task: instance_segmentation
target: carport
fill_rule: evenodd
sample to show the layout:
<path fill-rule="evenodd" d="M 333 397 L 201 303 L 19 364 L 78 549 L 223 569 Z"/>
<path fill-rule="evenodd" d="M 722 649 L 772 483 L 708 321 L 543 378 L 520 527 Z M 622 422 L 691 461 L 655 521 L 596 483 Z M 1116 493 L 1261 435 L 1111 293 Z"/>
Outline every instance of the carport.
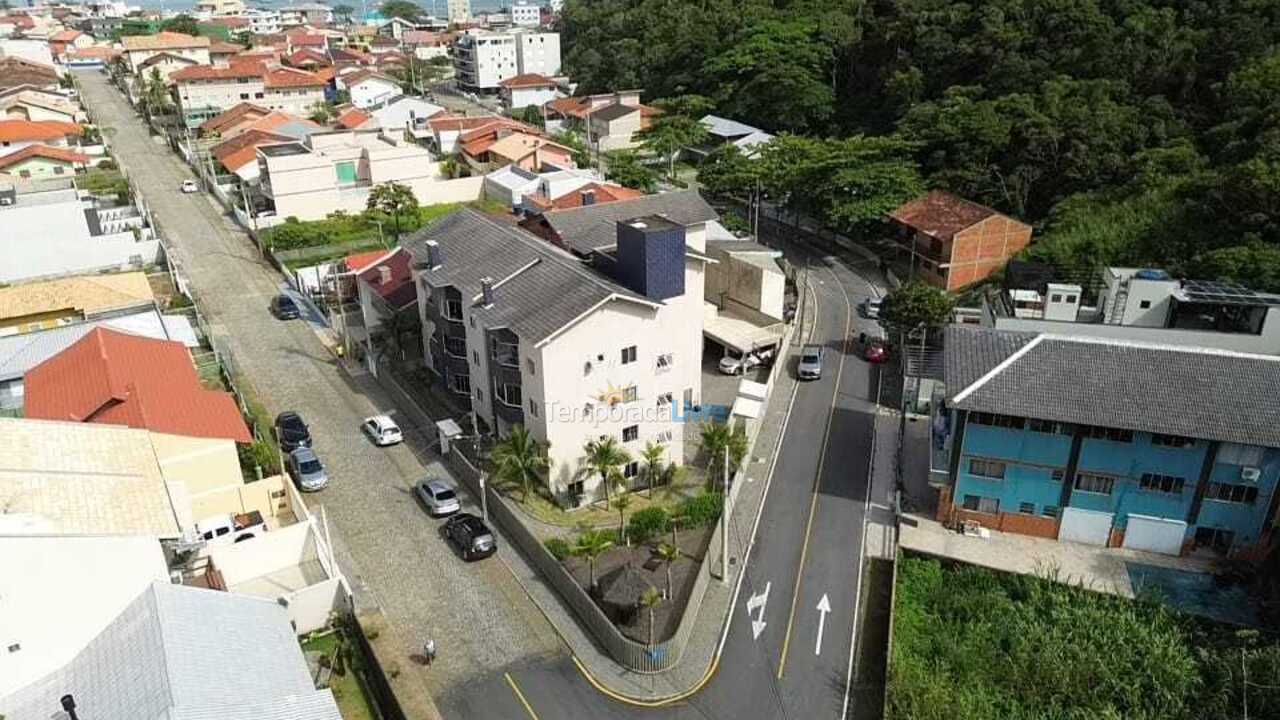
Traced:
<path fill-rule="evenodd" d="M 704 320 L 704 336 L 729 350 L 733 350 L 741 355 L 780 344 L 783 334 L 784 324 L 780 322 L 767 325 L 759 325 L 739 315 L 717 309 L 714 313 L 708 312 Z"/>

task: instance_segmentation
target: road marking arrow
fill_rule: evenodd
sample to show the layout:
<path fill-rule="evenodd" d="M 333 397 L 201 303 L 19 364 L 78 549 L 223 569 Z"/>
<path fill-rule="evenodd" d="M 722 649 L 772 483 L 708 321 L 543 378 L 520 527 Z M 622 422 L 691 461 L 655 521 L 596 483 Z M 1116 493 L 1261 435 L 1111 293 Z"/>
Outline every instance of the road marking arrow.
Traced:
<path fill-rule="evenodd" d="M 816 607 L 819 612 L 819 621 L 815 651 L 815 655 L 820 655 L 826 615 L 831 611 L 828 595 L 824 593 Z"/>
<path fill-rule="evenodd" d="M 764 612 L 771 586 L 771 581 L 766 583 L 764 590 L 760 593 L 750 596 L 746 601 L 747 611 L 751 621 L 753 640 L 756 640 L 763 631 L 767 624 L 764 620 Z M 754 614 L 759 608 L 759 614 L 758 619 Z"/>

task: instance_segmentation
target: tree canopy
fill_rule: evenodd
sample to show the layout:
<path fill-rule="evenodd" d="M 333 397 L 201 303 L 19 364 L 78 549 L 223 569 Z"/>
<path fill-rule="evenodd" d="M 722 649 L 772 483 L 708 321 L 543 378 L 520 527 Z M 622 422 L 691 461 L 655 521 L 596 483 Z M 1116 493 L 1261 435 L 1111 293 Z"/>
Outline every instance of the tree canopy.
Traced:
<path fill-rule="evenodd" d="M 567 71 L 587 93 L 639 87 L 652 99 L 702 96 L 713 101 L 715 113 L 798 138 L 782 146 L 797 159 L 766 194 L 784 189 L 794 210 L 803 207 L 840 228 L 872 215 L 881 202 L 842 201 L 842 192 L 865 198 L 867 189 L 941 187 L 1031 222 L 1039 232 L 1028 255 L 1086 273 L 1110 261 L 1165 267 L 1176 273 L 1237 279 L 1280 291 L 1280 270 L 1271 267 L 1280 244 L 1280 5 L 1249 0 L 1070 0 L 907 0 L 873 3 L 857 0 L 706 0 L 692 4 L 661 0 L 566 0 L 560 21 Z M 845 178 L 825 182 L 810 201 L 787 190 L 823 144 L 839 156 L 853 137 L 863 150 L 883 142 L 874 169 L 856 153 Z M 741 158 L 719 157 L 707 186 L 752 179 Z M 816 161 L 819 173 L 835 173 Z"/>
<path fill-rule="evenodd" d="M 415 3 L 408 0 L 388 0 L 379 6 L 379 12 L 385 19 L 399 18 L 413 22 L 418 20 L 423 14 L 423 10 Z"/>

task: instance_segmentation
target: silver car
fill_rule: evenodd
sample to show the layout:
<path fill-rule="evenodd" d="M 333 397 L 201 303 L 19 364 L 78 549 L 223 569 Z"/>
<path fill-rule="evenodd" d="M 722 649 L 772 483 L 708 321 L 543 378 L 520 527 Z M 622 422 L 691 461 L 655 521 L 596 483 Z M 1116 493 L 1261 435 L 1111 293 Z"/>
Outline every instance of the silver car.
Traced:
<path fill-rule="evenodd" d="M 441 517 L 458 512 L 461 508 L 460 501 L 454 488 L 442 480 L 431 478 L 418 482 L 415 489 L 418 495 L 427 507 L 430 514 L 434 517 Z"/>
<path fill-rule="evenodd" d="M 312 449 L 307 447 L 299 447 L 289 454 L 287 463 L 289 473 L 299 488 L 303 491 L 308 492 L 321 490 L 328 485 L 328 479 L 325 469 Z"/>
<path fill-rule="evenodd" d="M 797 370 L 798 378 L 807 380 L 821 378 L 823 361 L 825 349 L 822 345 L 809 344 L 802 348 Z"/>

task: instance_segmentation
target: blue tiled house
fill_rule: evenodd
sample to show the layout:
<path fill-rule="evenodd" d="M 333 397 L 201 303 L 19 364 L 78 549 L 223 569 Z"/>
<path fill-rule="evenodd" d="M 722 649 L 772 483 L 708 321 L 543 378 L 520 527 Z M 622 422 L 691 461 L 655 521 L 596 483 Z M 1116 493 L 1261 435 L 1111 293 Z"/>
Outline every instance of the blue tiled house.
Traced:
<path fill-rule="evenodd" d="M 938 516 L 945 522 L 973 521 L 996 529 L 1110 547 L 1124 547 L 1176 555 L 1201 549 L 1236 555 L 1260 551 L 1269 540 L 1276 520 L 1280 461 L 1280 357 L 952 325 L 946 333 L 945 400 L 933 425 L 933 443 L 947 452 L 950 470 L 941 492 Z"/>

